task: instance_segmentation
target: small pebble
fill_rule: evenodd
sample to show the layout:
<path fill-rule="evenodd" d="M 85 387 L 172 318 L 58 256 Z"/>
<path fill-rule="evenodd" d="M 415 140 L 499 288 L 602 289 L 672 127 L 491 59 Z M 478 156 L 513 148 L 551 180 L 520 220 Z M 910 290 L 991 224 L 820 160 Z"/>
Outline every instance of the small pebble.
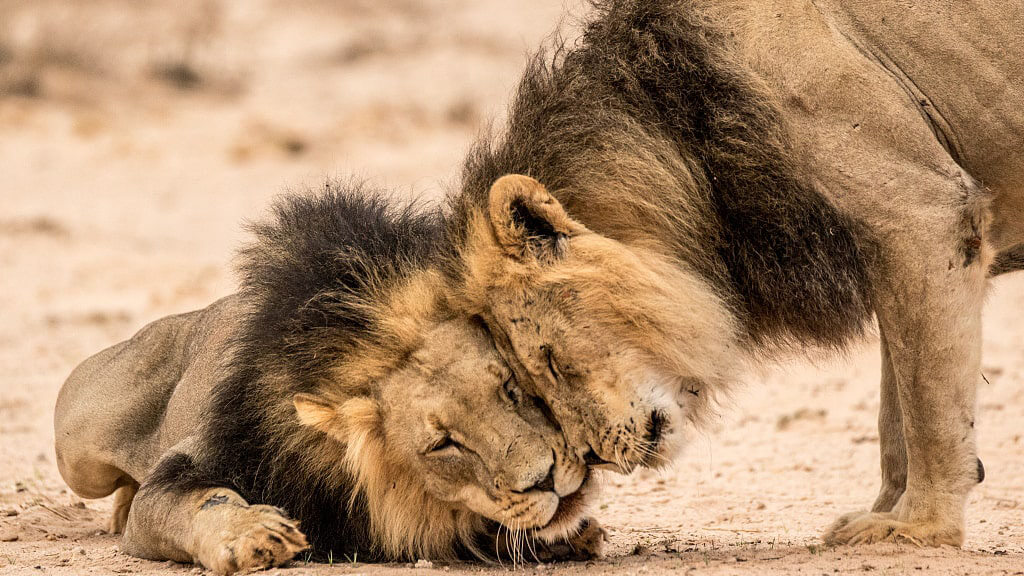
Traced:
<path fill-rule="evenodd" d="M 424 559 L 420 559 L 415 563 L 414 568 L 421 569 L 429 569 L 433 568 L 433 564 L 431 561 Z"/>

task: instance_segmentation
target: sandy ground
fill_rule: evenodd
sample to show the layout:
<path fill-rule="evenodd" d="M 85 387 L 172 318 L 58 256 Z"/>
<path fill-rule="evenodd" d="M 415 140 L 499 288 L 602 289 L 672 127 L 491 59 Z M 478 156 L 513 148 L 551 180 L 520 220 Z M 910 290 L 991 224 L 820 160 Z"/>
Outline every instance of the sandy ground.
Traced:
<path fill-rule="evenodd" d="M 175 574 L 199 572 L 191 566 L 137 560 L 118 553 L 116 538 L 101 532 L 110 500 L 84 502 L 66 490 L 53 461 L 52 407 L 62 379 L 85 357 L 130 335 L 146 322 L 166 314 L 200 307 L 233 290 L 231 254 L 242 239 L 241 219 L 259 215 L 276 192 L 318 183 L 324 176 L 356 174 L 410 193 L 434 196 L 454 179 L 467 145 L 488 118 L 499 117 L 526 55 L 568 10 L 580 14 L 580 7 L 536 0 L 357 1 L 297 0 L 103 1 L 0 0 L 0 574 Z M 824 549 L 818 536 L 836 514 L 868 506 L 877 488 L 877 342 L 866 342 L 841 359 L 774 366 L 754 376 L 724 412 L 720 427 L 696 443 L 671 471 L 605 478 L 603 496 L 595 512 L 610 530 L 609 558 L 584 564 L 528 565 L 521 570 L 564 573 L 831 574 L 1024 574 L 1024 274 L 996 281 L 986 313 L 984 371 L 989 383 L 980 388 L 979 444 L 989 477 L 971 496 L 968 538 L 963 550 L 888 546 Z M 433 571 L 394 566 L 298 564 L 275 574 L 340 574 Z M 432 570 L 455 573 L 506 571 L 507 566 L 437 565 Z"/>

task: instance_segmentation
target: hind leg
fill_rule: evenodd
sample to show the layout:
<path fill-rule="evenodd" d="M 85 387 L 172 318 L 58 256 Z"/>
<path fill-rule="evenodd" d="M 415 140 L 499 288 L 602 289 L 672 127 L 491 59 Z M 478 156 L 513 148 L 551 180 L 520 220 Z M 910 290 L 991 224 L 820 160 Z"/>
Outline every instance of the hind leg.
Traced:
<path fill-rule="evenodd" d="M 882 331 L 880 344 L 881 352 L 881 375 L 880 408 L 878 422 L 880 445 L 881 487 L 878 495 L 871 509 L 871 513 L 887 513 L 892 511 L 905 491 L 907 478 L 907 454 L 902 415 L 898 393 L 896 377 L 884 331 Z M 863 510 L 845 515 L 838 520 L 833 528 L 844 526 L 853 520 L 866 514 Z"/>
<path fill-rule="evenodd" d="M 249 504 L 232 489 L 196 482 L 195 463 L 191 456 L 178 452 L 167 456 L 158 464 L 153 473 L 140 487 L 129 512 L 121 545 L 122 551 L 130 555 L 150 559 L 197 563 L 219 574 L 228 574 L 283 565 L 308 546 L 305 537 L 299 530 L 296 522 L 288 518 L 282 510 L 270 506 Z"/>

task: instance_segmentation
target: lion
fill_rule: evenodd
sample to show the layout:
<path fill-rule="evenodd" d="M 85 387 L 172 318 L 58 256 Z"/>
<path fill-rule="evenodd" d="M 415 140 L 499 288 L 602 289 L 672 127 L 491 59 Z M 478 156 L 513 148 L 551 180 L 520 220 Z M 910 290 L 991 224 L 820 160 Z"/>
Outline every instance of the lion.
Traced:
<path fill-rule="evenodd" d="M 879 422 L 882 486 L 871 510 L 842 515 L 824 534 L 829 545 L 901 540 L 924 545 L 963 545 L 967 494 L 985 476 L 975 441 L 976 389 L 980 376 L 981 309 L 990 276 L 1024 268 L 1024 42 L 1024 14 L 1017 3 L 795 0 L 611 0 L 598 2 L 580 40 L 533 59 L 518 88 L 504 133 L 482 139 L 466 160 L 461 185 L 448 199 L 450 241 L 459 253 L 446 273 L 463 288 L 457 301 L 469 317 L 480 317 L 520 380 L 546 401 L 573 446 L 590 446 L 584 458 L 594 466 L 624 471 L 669 462 L 716 410 L 716 401 L 753 365 L 801 350 L 839 351 L 877 326 L 883 357 Z"/>
<path fill-rule="evenodd" d="M 309 547 L 320 558 L 390 561 L 466 557 L 523 559 L 526 552 L 547 558 L 599 556 L 604 530 L 585 514 L 594 491 L 582 451 L 570 449 L 547 408 L 523 391 L 482 327 L 450 310 L 435 261 L 442 258 L 438 212 L 397 205 L 359 187 L 334 184 L 318 195 L 282 199 L 272 221 L 254 226 L 256 240 L 241 252 L 242 289 L 201 310 L 157 320 L 126 341 L 98 353 L 77 367 L 60 390 L 54 417 L 58 469 L 70 488 L 84 499 L 116 494 L 110 532 L 123 532 L 121 549 L 132 556 L 196 563 L 222 574 L 281 565 Z"/>

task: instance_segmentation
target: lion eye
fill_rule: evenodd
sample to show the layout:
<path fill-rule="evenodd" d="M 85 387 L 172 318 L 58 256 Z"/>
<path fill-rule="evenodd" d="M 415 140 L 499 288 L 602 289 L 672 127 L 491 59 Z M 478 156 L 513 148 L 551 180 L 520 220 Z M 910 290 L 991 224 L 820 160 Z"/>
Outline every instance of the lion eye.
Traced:
<path fill-rule="evenodd" d="M 553 356 L 553 352 L 551 346 L 545 345 L 541 347 L 546 357 L 547 367 L 549 372 L 553 379 L 557 381 L 561 379 L 561 375 Z"/>
<path fill-rule="evenodd" d="M 462 446 L 448 435 L 446 435 L 438 440 L 428 448 L 427 453 L 433 454 L 450 453 L 458 453 Z"/>
<path fill-rule="evenodd" d="M 504 382 L 503 387 L 505 394 L 512 404 L 518 406 L 522 400 L 522 392 L 518 385 L 512 377 L 510 377 Z"/>

